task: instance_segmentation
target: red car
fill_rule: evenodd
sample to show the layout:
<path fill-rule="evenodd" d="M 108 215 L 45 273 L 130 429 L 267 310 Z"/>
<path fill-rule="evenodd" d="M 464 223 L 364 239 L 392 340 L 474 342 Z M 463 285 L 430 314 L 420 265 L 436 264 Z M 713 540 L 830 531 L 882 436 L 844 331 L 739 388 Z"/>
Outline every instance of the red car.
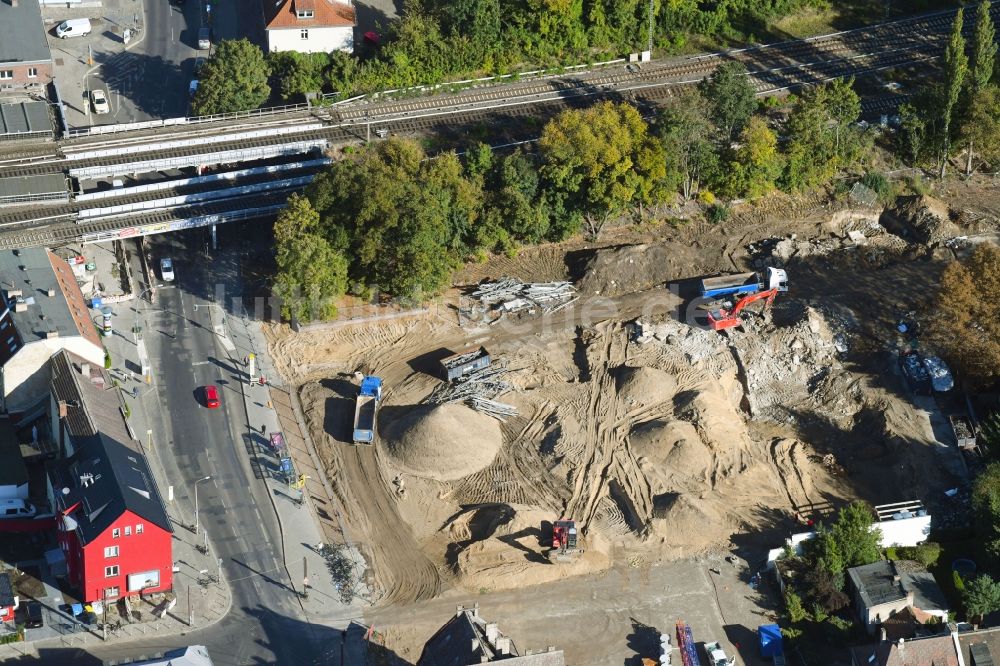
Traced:
<path fill-rule="evenodd" d="M 220 404 L 217 386 L 209 385 L 204 388 L 205 404 L 207 408 L 212 409 L 218 408 Z"/>

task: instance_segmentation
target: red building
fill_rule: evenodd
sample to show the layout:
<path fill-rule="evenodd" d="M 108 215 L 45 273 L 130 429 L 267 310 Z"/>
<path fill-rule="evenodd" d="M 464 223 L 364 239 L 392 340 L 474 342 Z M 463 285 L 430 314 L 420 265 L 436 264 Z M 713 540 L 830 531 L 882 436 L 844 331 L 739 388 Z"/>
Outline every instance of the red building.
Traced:
<path fill-rule="evenodd" d="M 113 600 L 126 595 L 172 590 L 172 526 L 141 447 L 130 436 L 121 411 L 121 400 L 105 371 L 64 350 L 54 355 L 51 360 L 54 432 L 66 457 L 49 468 L 50 500 L 57 517 L 58 541 L 64 555 L 69 583 L 80 589 L 83 602 Z"/>

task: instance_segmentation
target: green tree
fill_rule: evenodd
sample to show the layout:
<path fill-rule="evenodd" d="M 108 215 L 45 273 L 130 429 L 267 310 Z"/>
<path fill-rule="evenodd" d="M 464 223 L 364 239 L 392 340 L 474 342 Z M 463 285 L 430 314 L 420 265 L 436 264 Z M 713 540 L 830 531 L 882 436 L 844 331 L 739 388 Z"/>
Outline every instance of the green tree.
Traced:
<path fill-rule="evenodd" d="M 192 110 L 197 115 L 207 115 L 250 110 L 260 107 L 270 96 L 268 81 L 271 71 L 259 47 L 245 39 L 221 41 L 211 58 L 202 66 L 199 86 L 192 100 Z"/>
<path fill-rule="evenodd" d="M 994 163 L 1000 156 L 1000 87 L 990 83 L 973 96 L 970 99 L 961 133 L 967 149 L 966 175 L 971 174 L 973 169 L 973 152 L 988 163 Z"/>
<path fill-rule="evenodd" d="M 978 245 L 968 257 L 948 265 L 942 273 L 926 331 L 928 340 L 963 378 L 974 385 L 985 385 L 995 380 L 1000 374 L 1000 248 L 988 243 Z"/>
<path fill-rule="evenodd" d="M 979 94 L 989 84 L 992 79 L 997 52 L 996 34 L 993 20 L 990 11 L 991 0 L 982 0 L 978 7 L 975 27 L 971 52 L 969 59 L 969 86 L 973 97 Z"/>
<path fill-rule="evenodd" d="M 943 58 L 944 70 L 944 97 L 942 111 L 942 135 L 943 147 L 940 158 L 939 176 L 943 180 L 950 152 L 950 137 L 952 118 L 955 106 L 958 101 L 968 69 L 968 58 L 965 52 L 965 40 L 962 34 L 962 29 L 964 21 L 964 10 L 960 8 L 957 12 Z"/>
<path fill-rule="evenodd" d="M 808 613 L 803 605 L 801 598 L 795 592 L 788 588 L 785 593 L 786 610 L 788 614 L 789 620 L 793 624 L 802 621 L 808 617 Z"/>
<path fill-rule="evenodd" d="M 745 196 L 751 198 L 757 198 L 773 190 L 777 179 L 782 173 L 783 161 L 777 147 L 777 135 L 768 127 L 763 117 L 755 116 L 749 120 L 740 137 L 740 145 L 736 151 L 722 184 L 722 190 L 729 196 Z"/>
<path fill-rule="evenodd" d="M 657 120 L 656 131 L 664 146 L 664 152 L 667 163 L 667 182 L 672 183 L 680 179 L 683 197 L 689 200 L 698 189 L 703 178 L 712 174 L 718 159 L 711 140 L 715 130 L 709 118 L 708 102 L 698 90 L 675 99 L 663 108 Z"/>
<path fill-rule="evenodd" d="M 347 284 L 347 262 L 343 255 L 333 249 L 324 237 L 318 233 L 320 216 L 305 196 L 291 195 L 287 206 L 278 217 L 275 223 L 276 255 L 277 271 L 273 288 L 275 295 L 281 299 L 283 316 L 301 321 L 331 318 L 337 314 L 335 299 L 344 294 Z"/>
<path fill-rule="evenodd" d="M 967 583 L 962 594 L 963 604 L 968 616 L 981 618 L 986 615 L 1000 609 L 1000 584 L 991 577 L 985 574 L 978 576 Z"/>
<path fill-rule="evenodd" d="M 870 509 L 862 502 L 855 502 L 839 510 L 836 522 L 831 529 L 832 536 L 837 543 L 846 568 L 868 564 L 880 560 L 880 531 L 872 527 L 873 517 Z"/>
<path fill-rule="evenodd" d="M 699 83 L 699 89 L 708 101 L 711 109 L 711 118 L 723 132 L 725 137 L 730 140 L 738 135 L 757 108 L 756 93 L 743 64 L 731 60 L 719 66 L 710 76 Z"/>
<path fill-rule="evenodd" d="M 1000 558 L 1000 463 L 994 462 L 989 464 L 977 478 L 973 485 L 972 500 L 977 536 L 981 541 L 987 554 L 994 558 Z"/>
<path fill-rule="evenodd" d="M 864 147 L 856 129 L 851 126 L 860 114 L 860 100 L 853 88 L 853 81 L 847 80 L 808 88 L 798 97 L 786 125 L 788 138 L 786 171 L 783 180 L 787 189 L 796 190 L 821 185 L 829 180 L 839 169 L 852 167 L 864 151 Z"/>
<path fill-rule="evenodd" d="M 278 79 L 282 98 L 287 100 L 297 95 L 321 91 L 326 82 L 325 71 L 329 65 L 329 55 L 325 53 L 315 53 L 311 54 L 292 51 L 284 51 L 268 54 L 268 61 L 274 76 Z"/>
<path fill-rule="evenodd" d="M 647 125 L 632 105 L 602 102 L 587 109 L 565 111 L 546 124 L 538 144 L 543 160 L 540 172 L 548 184 L 568 195 L 568 204 L 580 212 L 586 220 L 591 235 L 597 237 L 609 218 L 630 205 L 646 203 L 664 194 L 659 188 L 666 173 L 662 144 L 650 136 Z"/>

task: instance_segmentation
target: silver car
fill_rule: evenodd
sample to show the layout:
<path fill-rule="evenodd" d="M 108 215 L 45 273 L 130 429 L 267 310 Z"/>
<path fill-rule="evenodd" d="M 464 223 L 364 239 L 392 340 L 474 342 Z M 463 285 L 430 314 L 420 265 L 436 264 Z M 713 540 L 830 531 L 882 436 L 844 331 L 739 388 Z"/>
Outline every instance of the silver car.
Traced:
<path fill-rule="evenodd" d="M 164 258 L 160 260 L 160 267 L 162 279 L 167 282 L 171 282 L 174 281 L 175 277 L 172 259 L 168 258 Z"/>

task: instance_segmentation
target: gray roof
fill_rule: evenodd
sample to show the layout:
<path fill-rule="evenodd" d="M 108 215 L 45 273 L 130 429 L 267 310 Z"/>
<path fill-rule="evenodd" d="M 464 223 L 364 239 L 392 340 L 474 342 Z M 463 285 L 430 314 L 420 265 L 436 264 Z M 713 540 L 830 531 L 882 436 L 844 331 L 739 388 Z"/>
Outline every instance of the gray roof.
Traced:
<path fill-rule="evenodd" d="M 1 419 L 0 424 L 0 485 L 22 485 L 28 483 L 28 472 L 20 451 L 20 443 L 18 442 L 15 429 L 8 419 Z"/>
<path fill-rule="evenodd" d="M 970 666 L 991 666 L 991 664 L 1000 664 L 1000 628 L 991 628 L 982 630 L 959 633 L 958 640 L 966 663 Z"/>
<path fill-rule="evenodd" d="M 82 322 L 91 322 L 73 274 L 66 275 L 69 266 L 43 248 L 27 248 L 25 249 L 0 251 L 0 286 L 6 293 L 15 288 L 23 293 L 19 299 L 28 305 L 19 313 L 11 303 L 10 314 L 24 345 L 45 338 L 47 332 L 56 331 L 61 336 L 83 336 L 100 345 L 93 324 L 87 328 Z M 54 266 L 53 259 L 61 266 L 59 274 Z M 47 296 L 50 289 L 54 290 L 54 296 Z"/>
<path fill-rule="evenodd" d="M 906 598 L 909 593 L 913 593 L 913 607 L 922 610 L 947 610 L 947 603 L 934 577 L 917 563 L 908 561 L 882 561 L 848 569 L 848 574 L 863 603 L 867 608 L 900 601 Z"/>
<path fill-rule="evenodd" d="M 53 127 L 49 112 L 49 103 L 41 101 L 24 101 L 24 102 L 0 104 L 0 135 L 45 133 L 52 136 Z M 5 6 L 0 2 L 0 7 Z"/>
<path fill-rule="evenodd" d="M 17 201 L 29 198 L 40 198 L 40 195 L 48 195 L 57 194 L 68 200 L 69 194 L 65 175 L 53 173 L 41 175 L 0 178 L 0 202 L 7 200 Z"/>
<path fill-rule="evenodd" d="M 201 645 L 193 645 L 164 652 L 162 658 L 155 658 L 147 660 L 129 662 L 129 666 L 212 666 L 212 661 L 205 646 Z"/>
<path fill-rule="evenodd" d="M 540 651 L 536 654 L 520 655 L 511 640 L 509 654 L 504 654 L 494 648 L 487 638 L 487 622 L 478 615 L 478 606 L 474 609 L 461 609 L 428 640 L 418 661 L 416 666 L 471 666 L 475 664 L 500 662 L 507 666 L 565 666 L 564 653 L 560 650 Z M 497 635 L 506 640 L 510 640 L 505 637 L 497 629 Z"/>
<path fill-rule="evenodd" d="M 0 606 L 9 607 L 14 605 L 14 590 L 8 573 L 0 573 Z"/>
<path fill-rule="evenodd" d="M 104 369 L 97 367 L 62 349 L 51 358 L 52 390 L 56 400 L 66 402 L 66 425 L 78 449 L 73 455 L 50 468 L 50 477 L 55 494 L 57 511 L 64 512 L 76 506 L 69 514 L 76 523 L 81 543 L 86 544 L 101 534 L 127 510 L 172 533 L 172 529 L 161 497 L 145 457 L 129 434 L 119 409 L 120 399 Z"/>
<path fill-rule="evenodd" d="M 20 0 L 17 7 L 11 5 L 8 1 L 0 2 L 0 63 L 31 63 L 44 62 L 52 60 L 43 26 L 38 0 Z"/>

